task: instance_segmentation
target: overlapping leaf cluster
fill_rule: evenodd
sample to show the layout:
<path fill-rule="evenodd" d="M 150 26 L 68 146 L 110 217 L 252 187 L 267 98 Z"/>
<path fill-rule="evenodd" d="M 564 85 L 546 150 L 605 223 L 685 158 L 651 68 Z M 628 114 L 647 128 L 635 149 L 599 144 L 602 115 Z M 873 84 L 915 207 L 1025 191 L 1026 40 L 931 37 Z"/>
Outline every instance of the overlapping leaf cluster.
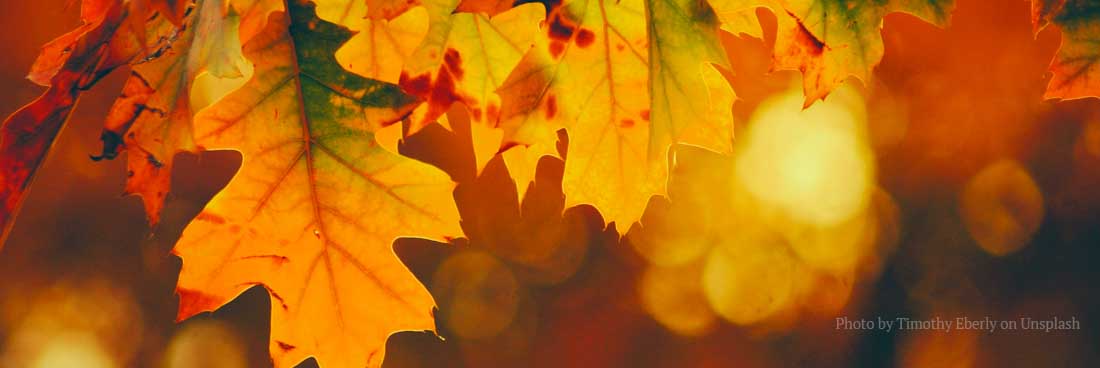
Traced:
<path fill-rule="evenodd" d="M 83 0 L 83 26 L 45 45 L 28 78 L 49 88 L 44 95 L 7 119 L 0 137 L 0 221 L 6 235 L 28 184 L 81 93 L 112 70 L 129 65 L 131 74 L 105 122 L 103 159 L 128 154 L 127 192 L 141 195 L 151 222 L 155 224 L 167 193 L 176 153 L 234 149 L 243 155 L 242 169 L 187 228 L 173 251 L 184 259 L 178 286 L 181 319 L 222 306 L 253 285 L 263 285 L 272 297 L 271 353 L 277 366 L 287 368 L 313 355 L 324 366 L 380 366 L 387 336 L 398 330 L 433 330 L 432 298 L 394 255 L 390 244 L 399 235 L 441 239 L 462 235 L 452 195 L 454 184 L 439 168 L 401 156 L 379 136 L 403 123 L 407 135 L 435 122 L 446 124 L 445 113 L 457 103 L 470 114 L 478 168 L 500 153 L 522 194 L 534 176 L 535 163 L 544 155 L 557 156 L 558 131 L 564 130 L 569 140 L 562 185 L 567 207 L 589 203 L 622 232 L 639 219 L 650 196 L 665 194 L 672 144 L 689 144 L 725 153 L 732 149 L 734 92 L 726 80 L 727 56 L 720 41 L 721 31 L 762 36 L 757 9 L 771 9 L 778 21 L 773 67 L 802 71 L 807 106 L 850 77 L 866 79 L 884 54 L 880 31 L 885 14 L 904 11 L 941 26 L 948 22 L 953 0 L 559 0 L 527 1 L 465 0 Z M 1073 98 L 1100 95 L 1097 63 L 1100 28 L 1096 2 L 1087 0 L 1034 0 L 1036 31 L 1053 22 L 1062 29 L 1065 41 L 1054 63 L 1048 97 Z M 201 104 L 193 97 L 200 77 L 223 81 L 226 90 Z"/>

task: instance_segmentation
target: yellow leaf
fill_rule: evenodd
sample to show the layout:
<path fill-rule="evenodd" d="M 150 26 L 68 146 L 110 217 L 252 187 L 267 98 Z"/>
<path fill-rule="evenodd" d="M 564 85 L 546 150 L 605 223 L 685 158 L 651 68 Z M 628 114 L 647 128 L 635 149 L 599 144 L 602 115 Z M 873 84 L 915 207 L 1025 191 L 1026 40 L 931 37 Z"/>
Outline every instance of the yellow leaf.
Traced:
<path fill-rule="evenodd" d="M 324 367 L 380 367 L 387 337 L 398 330 L 434 330 L 432 297 L 393 253 L 392 242 L 399 236 L 423 236 L 438 240 L 461 234 L 452 194 L 454 184 L 446 174 L 430 165 L 389 152 L 375 141 L 375 132 L 403 117 L 416 103 L 396 86 L 359 77 L 339 67 L 333 54 L 352 35 L 349 30 L 316 18 L 313 5 L 303 0 L 291 0 L 288 13 L 274 12 L 265 30 L 244 46 L 246 56 L 256 64 L 255 75 L 248 83 L 196 117 L 195 142 L 211 150 L 239 150 L 243 156 L 241 169 L 184 231 L 173 252 L 183 259 L 177 290 L 180 295 L 179 319 L 220 307 L 253 285 L 263 285 L 271 296 L 271 353 L 276 367 L 292 367 L 311 355 Z"/>
<path fill-rule="evenodd" d="M 406 92 L 423 99 L 426 103 L 413 112 L 409 134 L 415 133 L 438 118 L 457 102 L 462 103 L 470 113 L 471 123 L 495 125 L 501 103 L 496 91 L 523 55 L 531 46 L 538 29 L 537 24 L 545 15 L 539 4 L 524 4 L 490 18 L 482 14 L 454 13 L 457 0 L 432 0 L 424 4 L 429 13 L 430 25 L 428 33 L 404 66 L 399 83 Z"/>
<path fill-rule="evenodd" d="M 336 57 L 340 64 L 350 71 L 364 77 L 390 83 L 397 83 L 403 65 L 423 39 L 428 29 L 428 13 L 424 7 L 414 7 L 391 20 L 363 17 L 367 12 L 366 3 L 361 0 L 329 0 L 318 3 L 318 16 L 322 19 L 345 26 L 357 34 L 336 52 Z"/>
<path fill-rule="evenodd" d="M 369 10 L 367 14 L 369 18 L 377 20 L 382 19 L 393 19 L 413 7 L 419 5 L 420 0 L 365 0 Z"/>
<path fill-rule="evenodd" d="M 758 35 L 759 29 L 746 23 L 744 18 L 752 13 L 749 8 L 768 7 L 776 14 L 778 26 L 774 54 L 774 69 L 800 70 L 803 74 L 804 106 L 808 107 L 813 101 L 822 99 L 851 75 L 866 81 L 883 56 L 884 49 L 880 33 L 885 15 L 895 12 L 905 12 L 942 27 L 946 25 L 955 0 L 710 0 L 718 11 L 726 30 Z"/>
<path fill-rule="evenodd" d="M 708 4 L 695 1 L 660 2 L 637 0 L 611 1 L 588 0 L 562 3 L 551 2 L 545 31 L 500 89 L 504 103 L 499 121 L 505 130 L 505 144 L 524 146 L 544 155 L 553 151 L 556 130 L 565 127 L 569 140 L 563 184 L 567 207 L 586 203 L 595 206 L 608 222 L 616 222 L 621 233 L 639 218 L 651 195 L 664 195 L 668 172 L 667 152 L 672 144 L 693 144 L 720 151 L 731 150 L 733 91 L 715 67 L 726 65 L 725 56 L 717 37 L 718 25 L 716 16 Z M 505 157 L 513 174 L 520 166 L 533 167 L 539 157 L 527 153 Z M 527 184 L 516 181 L 521 191 Z M 531 177 L 520 173 L 517 178 Z"/>

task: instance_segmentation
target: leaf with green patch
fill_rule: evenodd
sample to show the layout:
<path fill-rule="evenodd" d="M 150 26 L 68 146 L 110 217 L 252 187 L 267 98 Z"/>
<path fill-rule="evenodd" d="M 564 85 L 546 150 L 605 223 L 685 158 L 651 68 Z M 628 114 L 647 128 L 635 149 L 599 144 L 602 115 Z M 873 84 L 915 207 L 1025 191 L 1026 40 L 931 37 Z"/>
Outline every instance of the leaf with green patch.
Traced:
<path fill-rule="evenodd" d="M 399 236 L 422 236 L 440 240 L 461 234 L 452 192 L 456 184 L 440 169 L 386 150 L 374 139 L 379 130 L 405 117 L 418 102 L 396 86 L 363 78 L 345 70 L 335 61 L 335 51 L 352 36 L 350 30 L 316 18 L 314 5 L 303 0 L 289 0 L 288 12 L 274 12 L 265 30 L 244 45 L 245 56 L 255 64 L 254 76 L 243 86 L 195 116 L 195 142 L 209 150 L 237 150 L 243 155 L 241 169 L 184 231 L 173 252 L 183 259 L 177 290 L 180 296 L 179 319 L 220 307 L 252 286 L 263 285 L 271 296 L 271 353 L 276 367 L 291 367 L 312 355 L 324 367 L 380 367 L 387 337 L 398 330 L 434 330 L 432 297 L 395 255 L 391 244 Z"/>

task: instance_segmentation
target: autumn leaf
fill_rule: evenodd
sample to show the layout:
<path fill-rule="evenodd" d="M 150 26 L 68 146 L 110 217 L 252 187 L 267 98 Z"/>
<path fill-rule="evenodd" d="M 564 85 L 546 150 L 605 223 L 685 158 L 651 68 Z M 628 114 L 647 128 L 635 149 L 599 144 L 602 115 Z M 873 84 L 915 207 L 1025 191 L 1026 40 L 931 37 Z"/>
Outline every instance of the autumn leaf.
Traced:
<path fill-rule="evenodd" d="M 711 8 L 701 1 L 679 0 L 675 1 L 653 1 L 647 4 L 649 24 L 649 65 L 651 110 L 648 115 L 642 112 L 642 119 L 651 122 L 650 145 L 650 158 L 664 159 L 671 144 L 685 143 L 723 152 L 732 150 L 732 108 L 734 97 L 731 87 L 714 65 L 729 68 L 725 52 L 718 41 L 717 20 Z"/>
<path fill-rule="evenodd" d="M 1053 75 L 1043 98 L 1075 99 L 1089 97 L 1100 97 L 1100 2 L 1086 0 L 1033 0 L 1032 20 L 1036 33 L 1052 22 L 1062 30 L 1062 43 L 1050 67 Z"/>
<path fill-rule="evenodd" d="M 767 2 L 767 0 L 710 0 L 710 3 L 721 24 L 720 28 L 735 35 L 743 34 L 762 39 L 764 37 L 762 28 L 756 14 L 757 8 L 777 4 L 774 2 Z"/>
<path fill-rule="evenodd" d="M 177 152 L 195 152 L 199 149 L 192 140 L 192 118 L 197 109 L 191 106 L 190 99 L 193 82 L 201 73 L 208 72 L 217 78 L 242 78 L 237 64 L 243 60 L 238 32 L 239 18 L 228 11 L 223 0 L 199 0 L 184 24 L 182 32 L 161 56 L 148 62 L 135 65 L 120 97 L 111 108 L 102 137 L 104 149 L 101 157 L 114 158 L 123 144 L 129 153 L 126 192 L 141 195 L 150 223 L 155 225 L 169 189 L 174 157 Z"/>
<path fill-rule="evenodd" d="M 347 70 L 367 78 L 394 84 L 398 83 L 400 73 L 404 64 L 427 34 L 428 26 L 428 14 L 426 9 L 421 6 L 412 8 L 391 20 L 383 19 L 374 19 L 364 16 L 368 11 L 363 0 L 331 0 L 319 3 L 317 9 L 318 16 L 322 19 L 344 26 L 355 32 L 354 36 L 337 51 L 336 58 Z"/>
<path fill-rule="evenodd" d="M 14 113 L 4 121 L 0 138 L 0 196 L 3 202 L 0 206 L 0 245 L 5 240 L 27 189 L 35 174 L 75 105 L 81 92 L 90 88 L 99 80 L 117 68 L 139 57 L 154 57 L 160 48 L 159 41 L 172 33 L 172 27 L 165 27 L 164 22 L 152 21 L 147 34 L 139 37 L 123 26 L 130 15 L 129 9 L 116 1 L 89 0 L 82 3 L 81 14 L 84 25 L 46 44 L 31 69 L 27 79 L 49 87 L 43 95 Z M 158 41 L 150 47 L 141 41 L 146 39 Z M 145 50 L 151 50 L 152 55 L 145 54 Z"/>
<path fill-rule="evenodd" d="M 460 13 L 453 0 L 434 0 L 410 9 L 393 20 L 377 19 L 361 16 L 367 11 L 363 2 L 356 0 L 325 1 L 317 7 L 319 17 L 347 27 L 358 33 L 336 53 L 337 60 L 349 70 L 365 77 L 391 83 L 400 83 L 404 74 L 406 91 L 428 102 L 412 114 L 409 135 L 434 122 L 449 127 L 445 112 L 456 102 L 462 104 L 469 112 L 475 150 L 475 167 L 479 172 L 500 149 L 502 132 L 495 126 L 501 103 L 495 91 L 526 50 L 530 47 L 543 15 L 538 5 L 521 6 L 490 18 L 486 15 Z M 429 22 L 432 28 L 429 38 Z"/>
<path fill-rule="evenodd" d="M 423 5 L 428 9 L 430 24 L 427 35 L 405 64 L 399 82 L 404 91 L 425 101 L 410 117 L 412 124 L 409 134 L 415 133 L 441 116 L 456 102 L 462 103 L 470 113 L 471 122 L 481 124 L 494 124 L 499 113 L 500 99 L 496 92 L 523 55 L 531 46 L 538 29 L 538 22 L 544 18 L 543 8 L 537 4 L 521 5 L 490 18 L 482 14 L 454 13 L 458 0 L 432 0 Z"/>
<path fill-rule="evenodd" d="M 888 13 L 905 12 L 941 27 L 947 26 L 955 0 L 711 0 L 728 31 L 759 35 L 759 26 L 745 20 L 751 17 L 755 7 L 767 7 L 776 14 L 778 26 L 773 56 L 775 69 L 800 70 L 803 74 L 803 86 L 806 106 L 826 96 L 851 75 L 865 81 L 882 58 L 884 50 L 880 32 L 884 18 Z"/>
<path fill-rule="evenodd" d="M 671 144 L 691 144 L 725 152 L 731 148 L 733 92 L 716 67 L 726 66 L 725 55 L 717 38 L 718 22 L 708 4 L 690 0 L 667 2 L 632 0 L 615 2 L 590 0 L 561 3 L 550 1 L 546 29 L 499 90 L 503 100 L 500 123 L 505 130 L 505 142 L 522 151 L 515 155 L 504 154 L 510 170 L 533 166 L 530 160 L 553 153 L 557 129 L 566 128 L 569 140 L 563 184 L 567 207 L 583 204 L 593 204 L 608 222 L 616 222 L 621 233 L 639 218 L 650 196 L 665 193 L 668 170 L 667 154 Z M 527 184 L 517 180 L 521 193 Z"/>
<path fill-rule="evenodd" d="M 45 87 L 50 87 L 53 78 L 66 64 L 72 56 L 78 42 L 84 42 L 89 33 L 103 27 L 104 22 L 117 23 L 120 17 L 125 17 L 120 13 L 121 8 L 112 1 L 102 0 L 90 0 L 81 2 L 80 17 L 83 25 L 43 45 L 42 50 L 35 60 L 27 77 L 30 81 Z"/>
<path fill-rule="evenodd" d="M 292 0 L 287 13 L 274 12 L 265 30 L 244 45 L 245 56 L 255 64 L 255 74 L 245 85 L 195 116 L 195 142 L 209 150 L 239 150 L 243 156 L 241 169 L 184 231 L 173 252 L 183 259 L 177 290 L 180 297 L 179 319 L 219 308 L 253 285 L 263 285 L 271 296 L 271 352 L 276 367 L 291 367 L 312 355 L 323 367 L 378 367 L 383 360 L 386 337 L 399 330 L 434 330 L 432 297 L 393 253 L 392 243 L 398 236 L 424 236 L 439 240 L 461 234 L 452 193 L 455 185 L 445 173 L 427 164 L 389 152 L 374 140 L 380 128 L 402 119 L 417 103 L 394 85 L 362 78 L 339 67 L 333 55 L 351 36 L 350 30 L 316 18 L 314 4 Z"/>
<path fill-rule="evenodd" d="M 785 0 L 783 10 L 773 8 L 779 20 L 775 52 L 775 62 L 778 69 L 802 70 L 804 77 L 803 87 L 807 106 L 814 100 L 821 99 L 851 75 L 866 81 L 874 68 L 881 60 L 884 50 L 880 33 L 885 15 L 895 12 L 905 12 L 941 27 L 947 26 L 954 0 L 872 0 L 850 1 L 824 0 Z"/>

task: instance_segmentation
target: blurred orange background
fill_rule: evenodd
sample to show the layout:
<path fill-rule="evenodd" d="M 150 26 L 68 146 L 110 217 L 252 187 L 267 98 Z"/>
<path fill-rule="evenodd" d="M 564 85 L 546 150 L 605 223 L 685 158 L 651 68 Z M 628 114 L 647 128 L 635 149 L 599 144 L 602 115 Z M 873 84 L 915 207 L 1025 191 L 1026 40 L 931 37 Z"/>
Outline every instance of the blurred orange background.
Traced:
<path fill-rule="evenodd" d="M 467 237 L 448 244 L 412 239 L 396 240 L 395 250 L 436 297 L 439 338 L 423 332 L 396 333 L 388 342 L 385 367 L 1100 367 L 1100 296 L 1091 292 L 1100 272 L 1092 263 L 1100 258 L 1100 99 L 1042 101 L 1049 63 L 1061 37 L 1055 28 L 1033 35 L 1026 0 L 959 0 L 949 28 L 940 29 L 904 14 L 887 15 L 882 33 L 887 52 L 872 81 L 853 81 L 808 111 L 800 111 L 797 72 L 768 72 L 775 16 L 760 10 L 766 40 L 724 35 L 733 69 L 729 78 L 739 98 L 734 108 L 738 149 L 729 157 L 689 147 L 676 147 L 669 198 L 653 198 L 640 224 L 614 224 L 631 230 L 620 240 L 592 207 L 563 208 L 560 160 L 543 158 L 534 185 L 521 203 L 501 159 L 495 158 L 480 176 L 475 175 L 469 126 L 458 108 L 451 111 L 453 133 L 434 125 L 403 142 L 401 153 L 440 166 L 460 184 L 455 193 Z M 218 311 L 175 324 L 177 299 L 173 292 L 181 261 L 168 253 L 185 225 L 232 176 L 241 162 L 236 152 L 213 152 L 179 157 L 161 224 L 150 230 L 137 197 L 122 197 L 124 160 L 93 162 L 104 115 L 120 90 L 126 71 L 116 71 L 84 96 L 33 185 L 0 261 L 0 367 L 268 367 L 269 297 L 257 286 Z M 10 114 L 43 90 L 23 78 L 42 44 L 78 25 L 76 0 L 6 1 L 0 40 L 8 52 L 0 61 L 0 113 Z M 894 331 L 837 329 L 836 318 L 863 319 L 1051 319 L 1079 319 L 1079 331 Z"/>

